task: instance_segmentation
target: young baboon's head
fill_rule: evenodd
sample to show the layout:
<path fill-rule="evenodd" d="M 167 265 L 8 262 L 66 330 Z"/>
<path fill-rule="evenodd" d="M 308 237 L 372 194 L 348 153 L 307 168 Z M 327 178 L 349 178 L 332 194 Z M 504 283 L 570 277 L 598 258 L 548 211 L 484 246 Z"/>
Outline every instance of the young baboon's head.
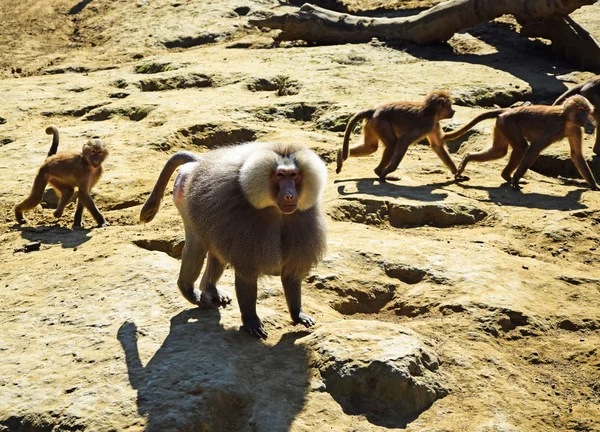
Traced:
<path fill-rule="evenodd" d="M 444 91 L 432 91 L 426 96 L 425 100 L 427 106 L 432 108 L 435 112 L 438 119 L 445 119 L 452 118 L 455 112 L 452 106 L 452 99 L 449 93 Z"/>
<path fill-rule="evenodd" d="M 588 100 L 584 97 L 579 95 L 574 96 L 570 97 L 563 103 L 563 113 L 566 114 L 567 118 L 574 123 L 579 126 L 584 127 L 590 115 L 593 110 L 593 107 Z"/>
<path fill-rule="evenodd" d="M 108 155 L 108 151 L 104 143 L 99 139 L 90 139 L 84 144 L 82 152 L 85 158 L 94 168 L 98 168 L 102 163 L 107 156 Z"/>

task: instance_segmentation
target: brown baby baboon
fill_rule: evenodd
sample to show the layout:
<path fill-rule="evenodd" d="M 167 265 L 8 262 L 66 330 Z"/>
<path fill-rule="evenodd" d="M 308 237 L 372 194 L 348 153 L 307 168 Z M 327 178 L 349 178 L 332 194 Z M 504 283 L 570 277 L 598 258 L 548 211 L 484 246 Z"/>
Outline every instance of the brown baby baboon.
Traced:
<path fill-rule="evenodd" d="M 169 179 L 178 166 L 183 165 L 175 181 L 172 197 L 184 223 L 185 241 L 178 283 L 179 289 L 188 301 L 201 307 L 216 307 L 230 303 L 231 299 L 228 293 L 215 287 L 228 262 L 235 270 L 235 288 L 244 327 L 254 337 L 267 338 L 267 333 L 256 312 L 257 278 L 262 275 L 280 275 L 287 304 L 294 324 L 300 323 L 307 327 L 314 325 L 314 319 L 303 313 L 301 303 L 301 281 L 322 257 L 325 247 L 326 223 L 320 203 L 327 176 L 325 165 L 317 155 L 304 146 L 269 143 L 249 143 L 211 151 L 200 156 L 188 152 L 178 152 L 168 160 L 141 211 L 140 222 L 150 222 L 157 213 Z M 205 258 L 207 264 L 198 289 L 194 285 L 200 274 Z"/>
<path fill-rule="evenodd" d="M 600 156 L 600 75 L 598 75 L 586 82 L 570 89 L 559 97 L 554 103 L 554 105 L 562 105 L 565 100 L 569 97 L 578 94 L 585 97 L 591 104 L 594 108 L 592 115 L 596 124 L 596 134 L 595 143 L 593 147 L 593 153 Z"/>
<path fill-rule="evenodd" d="M 432 149 L 453 174 L 457 174 L 457 169 L 446 148 L 439 120 L 452 118 L 455 112 L 452 107 L 452 100 L 449 94 L 443 91 L 431 91 L 422 102 L 389 102 L 372 109 L 363 110 L 352 117 L 347 125 L 342 149 L 338 151 L 336 173 L 340 173 L 344 161 L 350 156 L 357 157 L 370 155 L 377 150 L 379 141 L 383 142 L 385 148 L 379 165 L 375 168 L 375 172 L 380 179 L 384 181 L 388 174 L 396 170 L 410 145 L 426 136 Z M 363 137 L 363 143 L 348 148 L 351 134 L 356 124 L 359 120 L 365 120 L 362 131 Z"/>
<path fill-rule="evenodd" d="M 81 152 L 68 151 L 57 153 L 59 138 L 56 126 L 51 126 L 46 129 L 46 134 L 53 134 L 53 141 L 46 160 L 39 169 L 29 196 L 15 206 L 15 216 L 18 223 L 22 224 L 27 223 L 22 212 L 32 209 L 42 201 L 44 191 L 48 182 L 60 195 L 58 206 L 54 213 L 55 217 L 60 218 L 66 205 L 72 198 L 77 187 L 78 197 L 74 220 L 74 227 L 80 227 L 84 207 L 89 210 L 99 226 L 105 226 L 109 225 L 97 208 L 89 193 L 102 175 L 102 163 L 108 154 L 106 147 L 100 139 L 90 139 L 84 144 Z"/>
<path fill-rule="evenodd" d="M 541 152 L 551 144 L 567 137 L 569 141 L 572 160 L 580 173 L 594 191 L 599 188 L 582 153 L 583 127 L 586 123 L 589 115 L 593 108 L 584 97 L 577 95 L 569 98 L 560 106 L 533 105 L 514 108 L 493 110 L 479 115 L 467 124 L 457 130 L 443 135 L 446 140 L 456 139 L 465 133 L 476 124 L 486 119 L 497 118 L 494 129 L 492 146 L 484 151 L 466 154 L 459 166 L 457 175 L 461 175 L 470 161 L 482 162 L 501 158 L 507 155 L 509 145 L 513 148 L 508 163 L 501 173 L 502 178 L 511 184 L 514 189 L 520 189 L 519 180 L 535 161 Z"/>

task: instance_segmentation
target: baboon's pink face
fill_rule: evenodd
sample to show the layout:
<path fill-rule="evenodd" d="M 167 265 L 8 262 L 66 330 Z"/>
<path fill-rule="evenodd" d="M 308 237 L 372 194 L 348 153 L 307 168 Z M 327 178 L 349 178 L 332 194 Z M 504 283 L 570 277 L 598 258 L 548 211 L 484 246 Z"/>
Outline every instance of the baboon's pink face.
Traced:
<path fill-rule="evenodd" d="M 290 214 L 294 213 L 298 205 L 298 196 L 301 186 L 302 177 L 300 171 L 295 168 L 285 168 L 279 167 L 272 176 L 273 193 L 275 197 L 278 207 L 282 214 Z"/>

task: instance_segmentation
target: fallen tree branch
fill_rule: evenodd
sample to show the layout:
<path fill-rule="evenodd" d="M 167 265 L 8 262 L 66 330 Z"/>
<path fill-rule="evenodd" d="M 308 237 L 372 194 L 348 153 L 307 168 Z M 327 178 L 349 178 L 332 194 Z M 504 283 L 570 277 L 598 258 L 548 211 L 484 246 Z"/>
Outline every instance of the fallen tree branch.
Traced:
<path fill-rule="evenodd" d="M 456 32 L 472 27 L 481 22 L 488 21 L 505 14 L 526 17 L 528 21 L 540 20 L 555 16 L 564 16 L 585 5 L 593 4 L 597 0 L 451 0 L 437 5 L 414 16 L 397 18 L 381 18 L 363 17 L 335 12 L 306 3 L 296 12 L 273 15 L 269 17 L 249 19 L 250 24 L 258 26 L 282 30 L 276 40 L 302 40 L 322 45 L 346 43 L 358 43 L 367 42 L 374 38 L 385 41 L 406 41 L 424 44 L 447 41 Z"/>
<path fill-rule="evenodd" d="M 523 27 L 520 34 L 530 37 L 540 37 L 551 40 L 553 50 L 570 62 L 577 64 L 580 68 L 585 70 L 600 71 L 600 45 L 596 39 L 588 32 L 571 18 L 567 16 L 558 16 L 531 23 L 521 23 Z"/>

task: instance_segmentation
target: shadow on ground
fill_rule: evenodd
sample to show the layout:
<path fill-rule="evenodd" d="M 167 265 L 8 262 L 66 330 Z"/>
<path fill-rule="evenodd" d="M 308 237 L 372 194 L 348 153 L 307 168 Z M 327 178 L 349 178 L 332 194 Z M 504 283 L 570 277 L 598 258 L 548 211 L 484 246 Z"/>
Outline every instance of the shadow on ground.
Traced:
<path fill-rule="evenodd" d="M 120 328 L 117 336 L 125 353 L 130 383 L 138 392 L 137 400 L 139 413 L 147 418 L 146 431 L 185 430 L 238 431 L 272 430 L 287 431 L 295 417 L 303 408 L 309 383 L 307 355 L 303 347 L 294 344 L 295 339 L 304 335 L 296 333 L 285 335 L 273 346 L 269 346 L 248 336 L 244 331 L 225 330 L 220 324 L 220 314 L 218 310 L 189 309 L 171 318 L 170 331 L 162 345 L 144 367 L 138 349 L 138 339 L 148 334 L 146 330 L 139 330 L 133 322 L 125 322 Z"/>

